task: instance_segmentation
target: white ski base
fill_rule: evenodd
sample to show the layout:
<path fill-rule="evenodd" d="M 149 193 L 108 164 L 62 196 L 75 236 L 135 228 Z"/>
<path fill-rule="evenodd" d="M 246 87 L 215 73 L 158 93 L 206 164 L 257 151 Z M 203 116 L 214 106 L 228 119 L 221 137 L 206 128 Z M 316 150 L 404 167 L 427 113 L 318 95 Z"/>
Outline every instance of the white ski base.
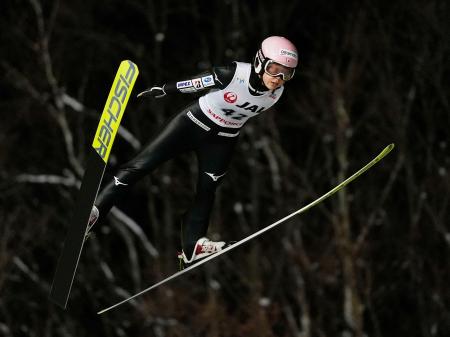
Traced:
<path fill-rule="evenodd" d="M 367 164 L 351 176 L 323 195 L 302 208 L 295 211 L 283 218 L 270 225 L 269 225 L 224 249 L 215 254 L 209 256 L 201 260 L 195 264 L 174 274 L 151 286 L 122 301 L 100 311 L 96 314 L 102 314 L 123 304 L 141 295 L 166 283 L 192 270 L 221 255 L 226 253 L 255 238 L 295 216 L 308 210 L 337 192 L 368 170 L 387 155 L 394 148 L 394 144 L 389 144 L 383 151 Z"/>

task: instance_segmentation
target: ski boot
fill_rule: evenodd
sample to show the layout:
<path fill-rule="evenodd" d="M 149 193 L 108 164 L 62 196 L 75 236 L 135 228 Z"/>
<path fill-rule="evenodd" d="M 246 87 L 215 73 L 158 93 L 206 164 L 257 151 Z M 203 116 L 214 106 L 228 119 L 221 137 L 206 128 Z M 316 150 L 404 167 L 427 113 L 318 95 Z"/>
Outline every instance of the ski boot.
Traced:
<path fill-rule="evenodd" d="M 180 264 L 180 270 L 181 270 L 195 262 L 210 255 L 214 254 L 222 250 L 230 245 L 223 241 L 212 241 L 205 237 L 201 237 L 196 243 L 193 250 L 192 254 L 189 259 L 183 251 L 178 253 L 178 257 Z"/>

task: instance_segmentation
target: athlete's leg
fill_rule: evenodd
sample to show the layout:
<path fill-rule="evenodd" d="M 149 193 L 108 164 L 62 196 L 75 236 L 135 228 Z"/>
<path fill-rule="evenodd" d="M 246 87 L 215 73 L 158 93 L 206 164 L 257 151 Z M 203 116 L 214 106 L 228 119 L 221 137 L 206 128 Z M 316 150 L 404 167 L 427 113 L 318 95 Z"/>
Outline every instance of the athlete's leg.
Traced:
<path fill-rule="evenodd" d="M 128 193 L 132 185 L 149 173 L 162 163 L 185 151 L 192 149 L 203 131 L 196 126 L 186 115 L 186 111 L 183 111 L 171 119 L 159 134 L 154 137 L 138 155 L 126 164 L 122 165 L 116 173 L 113 180 L 107 184 L 97 198 L 95 203 L 99 210 L 102 218 L 108 213 L 110 209 L 120 198 Z"/>
<path fill-rule="evenodd" d="M 183 250 L 187 256 L 191 256 L 195 244 L 198 239 L 206 235 L 209 223 L 209 220 L 215 197 L 215 192 L 227 172 L 232 155 L 237 141 L 237 137 L 232 138 L 217 136 L 213 136 L 196 151 L 198 162 L 198 178 L 196 194 L 193 203 L 188 211 L 183 218 L 182 225 L 182 242 Z"/>

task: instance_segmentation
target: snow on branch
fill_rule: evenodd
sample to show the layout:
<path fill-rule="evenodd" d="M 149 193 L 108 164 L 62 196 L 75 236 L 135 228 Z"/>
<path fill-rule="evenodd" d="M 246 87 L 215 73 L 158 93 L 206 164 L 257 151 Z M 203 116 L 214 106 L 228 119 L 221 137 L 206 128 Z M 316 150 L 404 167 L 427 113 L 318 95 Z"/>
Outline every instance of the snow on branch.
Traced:
<path fill-rule="evenodd" d="M 26 173 L 18 175 L 15 179 L 17 182 L 24 183 L 46 184 L 63 185 L 69 187 L 75 187 L 79 188 L 81 182 L 73 176 L 63 176 L 44 174 L 28 174 Z"/>

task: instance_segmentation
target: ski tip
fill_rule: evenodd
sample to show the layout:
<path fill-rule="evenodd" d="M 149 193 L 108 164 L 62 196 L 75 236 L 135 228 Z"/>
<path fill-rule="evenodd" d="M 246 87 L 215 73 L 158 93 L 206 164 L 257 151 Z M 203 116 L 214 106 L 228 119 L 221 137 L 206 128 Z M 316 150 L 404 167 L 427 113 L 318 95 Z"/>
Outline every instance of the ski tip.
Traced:
<path fill-rule="evenodd" d="M 384 148 L 384 150 L 380 153 L 379 158 L 380 159 L 384 158 L 388 153 L 392 151 L 392 149 L 396 146 L 394 145 L 396 144 L 392 143 L 390 144 Z"/>

